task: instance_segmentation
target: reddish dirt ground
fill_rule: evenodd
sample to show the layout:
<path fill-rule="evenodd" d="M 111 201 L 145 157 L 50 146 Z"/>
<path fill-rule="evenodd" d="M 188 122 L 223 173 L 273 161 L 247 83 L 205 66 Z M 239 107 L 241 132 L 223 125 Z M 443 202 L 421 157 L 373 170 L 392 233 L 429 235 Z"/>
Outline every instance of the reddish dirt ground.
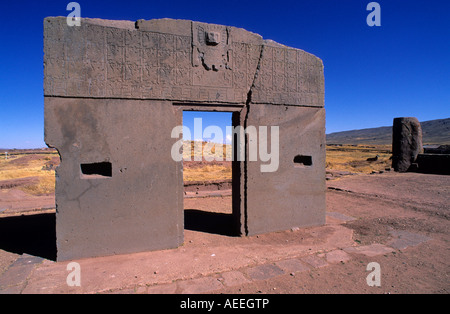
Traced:
<path fill-rule="evenodd" d="M 45 259 L 26 274 L 22 274 L 23 280 L 20 284 L 7 282 L 8 278 L 20 277 L 21 273 L 13 273 L 22 266 L 23 253 L 39 256 L 39 242 L 12 245 L 7 236 L 19 237 L 35 225 L 14 224 L 18 221 L 0 214 L 0 224 L 8 222 L 11 233 L 3 234 L 0 243 L 0 292 L 27 293 L 81 293 L 103 292 L 122 293 L 274 293 L 278 294 L 307 293 L 419 293 L 446 294 L 450 292 L 449 242 L 450 238 L 448 197 L 450 193 L 450 176 L 415 174 L 384 173 L 383 174 L 347 176 L 337 180 L 327 181 L 327 224 L 323 226 L 277 232 L 251 237 L 232 237 L 222 233 L 220 228 L 231 208 L 231 196 L 185 199 L 185 217 L 195 218 L 185 228 L 185 244 L 177 249 L 82 260 L 84 284 L 80 290 L 70 290 L 65 283 L 66 263 L 57 263 Z M 365 269 L 371 261 L 380 265 L 380 286 L 368 286 L 366 279 L 370 272 Z M 211 224 L 205 228 L 199 222 L 199 218 L 206 219 Z M 44 214 L 39 214 L 41 223 L 50 223 Z M 306 271 L 301 267 L 310 263 Z M 18 245 L 23 245 L 23 251 L 19 251 Z M 122 265 L 123 269 L 119 271 L 117 265 Z"/>
<path fill-rule="evenodd" d="M 222 290 L 221 293 L 407 293 L 442 293 L 446 294 L 450 292 L 450 244 L 450 207 L 448 203 L 450 192 L 450 177 L 437 175 L 385 173 L 385 174 L 353 176 L 334 181 L 326 182 L 329 188 L 327 194 L 327 212 L 344 214 L 355 219 L 342 224 L 353 231 L 353 241 L 358 245 L 367 245 L 378 243 L 399 248 L 392 252 L 372 257 L 356 253 L 356 258 L 321 268 L 316 268 L 308 272 L 297 273 L 293 276 L 289 273 L 269 279 Z M 366 278 L 370 272 L 365 269 L 369 262 L 378 262 L 381 269 L 381 287 L 371 287 L 367 285 Z M 412 240 L 404 245 L 394 240 L 394 230 L 419 237 L 416 243 Z M 328 224 L 334 220 L 328 216 Z M 208 208 L 206 204 L 202 203 L 202 208 Z M 289 240 L 288 233 L 285 240 Z"/>

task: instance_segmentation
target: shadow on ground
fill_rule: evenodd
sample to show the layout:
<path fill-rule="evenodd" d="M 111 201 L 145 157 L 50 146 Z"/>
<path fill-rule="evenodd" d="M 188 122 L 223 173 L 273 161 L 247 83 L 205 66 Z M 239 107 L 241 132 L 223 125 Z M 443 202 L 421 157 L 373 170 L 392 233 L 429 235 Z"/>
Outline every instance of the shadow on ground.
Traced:
<path fill-rule="evenodd" d="M 56 220 L 55 213 L 43 213 L 41 214 L 25 215 L 0 218 L 0 249 L 18 254 L 27 254 L 55 261 L 57 252 L 56 243 L 56 229 L 55 231 Z M 184 211 L 185 229 L 189 230 L 229 236 L 239 236 L 236 230 L 232 214 L 218 213 L 205 211 L 194 209 L 187 209 Z"/>
<path fill-rule="evenodd" d="M 25 215 L 0 218 L 0 249 L 18 254 L 22 254 L 26 253 L 35 256 L 37 256 L 52 260 L 56 260 L 56 255 L 57 251 L 56 246 L 56 235 L 55 224 L 56 220 L 55 213 L 47 213 L 43 214 Z"/>
<path fill-rule="evenodd" d="M 185 229 L 190 230 L 222 235 L 229 236 L 239 236 L 236 226 L 234 222 L 232 214 L 221 213 L 211 212 L 194 209 L 184 209 L 184 217 Z"/>

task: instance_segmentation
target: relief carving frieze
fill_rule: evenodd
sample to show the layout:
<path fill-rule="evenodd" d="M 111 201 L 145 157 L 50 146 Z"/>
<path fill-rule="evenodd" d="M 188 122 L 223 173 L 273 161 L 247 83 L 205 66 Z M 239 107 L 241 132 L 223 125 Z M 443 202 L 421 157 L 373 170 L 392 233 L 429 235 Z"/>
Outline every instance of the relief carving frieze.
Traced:
<path fill-rule="evenodd" d="M 197 101 L 235 103 L 246 103 L 250 88 L 254 89 L 252 102 L 316 106 L 323 107 L 323 66 L 320 59 L 303 51 L 262 40 L 261 36 L 233 27 L 196 22 L 165 19 L 148 21 L 140 20 L 138 27 L 127 21 L 104 21 L 100 24 L 90 19 L 83 19 L 80 27 L 68 27 L 64 18 L 47 18 L 44 24 L 44 92 L 47 96 L 152 99 L 170 99 L 176 101 Z"/>

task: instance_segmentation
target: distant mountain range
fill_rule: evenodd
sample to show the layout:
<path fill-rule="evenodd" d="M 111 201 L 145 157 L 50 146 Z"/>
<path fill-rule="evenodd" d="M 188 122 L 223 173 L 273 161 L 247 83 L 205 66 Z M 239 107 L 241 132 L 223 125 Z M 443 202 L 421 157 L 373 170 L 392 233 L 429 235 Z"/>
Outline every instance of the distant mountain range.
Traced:
<path fill-rule="evenodd" d="M 327 144 L 349 144 L 353 145 L 360 144 L 366 144 L 379 145 L 392 144 L 392 126 L 387 127 L 381 127 L 347 131 L 331 133 L 326 135 Z M 445 144 L 450 145 L 450 118 L 433 120 L 421 122 L 421 124 L 423 135 L 423 144 Z"/>

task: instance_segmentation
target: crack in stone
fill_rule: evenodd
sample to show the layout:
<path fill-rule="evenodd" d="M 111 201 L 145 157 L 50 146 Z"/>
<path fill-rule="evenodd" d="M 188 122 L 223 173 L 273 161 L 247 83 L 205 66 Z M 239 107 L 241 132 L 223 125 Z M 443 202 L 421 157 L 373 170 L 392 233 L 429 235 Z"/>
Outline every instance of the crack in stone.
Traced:
<path fill-rule="evenodd" d="M 246 133 L 244 139 L 245 145 L 244 145 L 246 152 L 245 156 L 244 169 L 244 187 L 243 191 L 244 195 L 244 228 L 245 234 L 247 237 L 249 233 L 248 228 L 248 205 L 247 203 L 248 199 L 247 195 L 248 187 L 248 171 L 247 167 L 248 157 L 248 136 Z M 260 54 L 255 72 L 252 83 L 247 94 L 246 102 L 242 110 L 243 113 L 245 113 L 243 123 L 244 129 L 247 129 L 248 123 L 248 117 L 250 109 L 250 105 L 252 97 L 252 91 L 255 86 L 255 83 L 258 76 L 261 65 L 261 61 L 263 57 L 264 50 L 265 44 L 264 46 L 264 42 L 261 46 Z"/>

